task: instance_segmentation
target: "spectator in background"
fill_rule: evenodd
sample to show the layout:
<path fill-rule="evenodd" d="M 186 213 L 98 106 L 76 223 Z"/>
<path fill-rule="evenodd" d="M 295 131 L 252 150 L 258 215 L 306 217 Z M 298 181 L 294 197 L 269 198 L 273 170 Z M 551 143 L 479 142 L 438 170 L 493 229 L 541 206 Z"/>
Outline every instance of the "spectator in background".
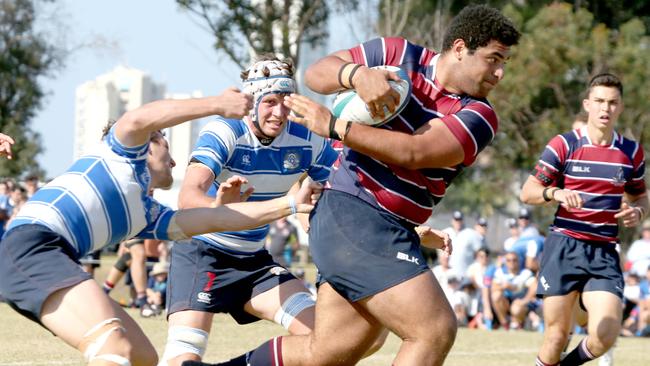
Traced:
<path fill-rule="evenodd" d="M 11 206 L 11 210 L 10 217 L 6 224 L 7 226 L 19 211 L 22 206 L 27 200 L 26 189 L 19 185 L 20 184 L 15 184 L 12 189 L 9 196 L 9 205 Z"/>
<path fill-rule="evenodd" d="M 26 177 L 24 182 L 26 191 L 27 199 L 31 198 L 35 192 L 39 189 L 39 179 L 37 175 L 30 175 Z"/>
<path fill-rule="evenodd" d="M 513 243 L 507 251 L 515 252 L 519 258 L 521 267 L 530 269 L 532 272 L 536 273 L 539 268 L 539 258 L 541 255 L 544 245 L 545 237 L 539 234 L 534 235 L 522 236 Z"/>
<path fill-rule="evenodd" d="M 539 231 L 535 226 L 531 224 L 531 214 L 528 208 L 523 207 L 519 211 L 518 217 L 519 235 L 520 238 L 531 236 L 539 235 Z"/>
<path fill-rule="evenodd" d="M 2 181 L 0 184 L 0 239 L 5 231 L 6 224 L 11 216 L 13 207 L 10 205 L 9 198 L 10 200 L 9 193 L 10 193 L 9 186 L 9 181 Z"/>
<path fill-rule="evenodd" d="M 650 266 L 650 222 L 644 222 L 642 227 L 641 238 L 633 242 L 627 252 L 625 266 L 626 270 L 630 271 L 640 276 L 644 276 L 648 267 Z"/>
<path fill-rule="evenodd" d="M 489 251 L 486 247 L 482 247 L 475 252 L 475 256 L 474 261 L 468 268 L 466 272 L 466 277 L 472 284 L 476 289 L 481 289 L 484 285 L 484 276 L 489 264 Z"/>
<path fill-rule="evenodd" d="M 506 220 L 506 224 L 509 230 L 509 237 L 504 241 L 503 246 L 503 251 L 509 251 L 514 243 L 519 239 L 520 233 L 519 227 L 517 221 L 517 219 L 513 218 L 509 218 Z"/>
<path fill-rule="evenodd" d="M 487 247 L 485 240 L 485 238 L 487 231 L 487 220 L 481 217 L 477 221 L 473 228 L 466 228 L 461 231 L 452 242 L 453 250 L 449 260 L 450 266 L 458 278 L 462 278 L 466 277 L 466 273 L 468 268 L 474 259 L 475 253 L 479 249 Z"/>
<path fill-rule="evenodd" d="M 286 218 L 281 218 L 270 225 L 269 231 L 267 238 L 266 246 L 274 261 L 280 265 L 286 268 L 290 266 L 292 258 L 292 253 L 296 252 L 298 248 L 297 233 L 295 226 L 288 222 Z M 284 256 L 288 248 L 290 255 L 288 256 Z"/>
<path fill-rule="evenodd" d="M 516 322 L 509 323 L 508 319 L 511 314 L 512 307 L 514 300 L 524 298 L 528 292 L 529 287 L 534 283 L 535 278 L 532 272 L 525 268 L 521 268 L 518 256 L 513 252 L 508 252 L 505 256 L 505 267 L 500 267 L 496 269 L 492 283 L 491 295 L 493 310 L 500 324 L 507 329 L 509 327 L 518 328 L 522 325 Z"/>
<path fill-rule="evenodd" d="M 161 314 L 165 306 L 167 286 L 167 277 L 169 268 L 169 264 L 166 262 L 159 262 L 154 264 L 152 269 L 149 273 L 146 291 L 146 300 L 149 307 L 142 307 L 141 316 L 145 317 L 149 317 Z"/>

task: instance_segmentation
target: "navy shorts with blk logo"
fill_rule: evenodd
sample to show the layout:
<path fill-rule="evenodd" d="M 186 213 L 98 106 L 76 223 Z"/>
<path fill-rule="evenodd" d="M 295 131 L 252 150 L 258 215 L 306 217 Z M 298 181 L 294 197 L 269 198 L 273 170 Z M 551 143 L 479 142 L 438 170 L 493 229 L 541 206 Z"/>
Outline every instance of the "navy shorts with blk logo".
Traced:
<path fill-rule="evenodd" d="M 551 232 L 545 241 L 538 278 L 537 297 L 560 295 L 565 295 L 573 291 L 585 292 L 594 291 L 605 291 L 610 292 L 622 299 L 624 283 L 623 276 L 621 271 L 619 255 L 614 244 L 579 240 L 557 232 Z"/>
<path fill-rule="evenodd" d="M 320 281 L 329 283 L 336 291 L 350 301 L 354 302 L 375 294 L 401 283 L 429 270 L 420 250 L 420 241 L 413 225 L 400 220 L 388 213 L 375 207 L 359 198 L 347 193 L 331 190 L 325 190 L 310 217 L 310 250 L 320 275 Z"/>
<path fill-rule="evenodd" d="M 51 294 L 61 289 L 67 288 L 92 278 L 88 273 L 84 272 L 78 260 L 78 253 L 65 238 L 42 225 L 26 224 L 14 228 L 8 232 L 0 242 L 0 292 L 9 305 L 23 315 L 40 324 L 40 317 L 43 304 Z"/>
<path fill-rule="evenodd" d="M 168 314 L 185 310 L 193 310 L 214 313 L 228 313 L 240 324 L 252 323 L 261 319 L 244 311 L 244 306 L 250 299 L 279 285 L 295 278 L 289 271 L 275 262 L 265 249 L 253 253 L 233 252 L 218 248 L 198 239 L 187 241 L 177 242 L 172 248 L 167 294 Z"/>

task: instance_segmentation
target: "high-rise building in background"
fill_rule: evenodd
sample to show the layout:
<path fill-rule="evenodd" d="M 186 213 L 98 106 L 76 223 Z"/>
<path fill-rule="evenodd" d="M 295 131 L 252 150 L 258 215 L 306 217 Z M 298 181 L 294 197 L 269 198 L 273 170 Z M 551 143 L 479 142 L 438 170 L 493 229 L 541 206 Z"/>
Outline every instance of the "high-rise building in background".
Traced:
<path fill-rule="evenodd" d="M 165 84 L 155 82 L 150 76 L 143 71 L 122 66 L 118 66 L 113 70 L 81 85 L 76 89 L 74 159 L 88 152 L 101 139 L 101 131 L 109 120 L 117 120 L 126 112 L 152 101 L 165 98 L 182 99 L 201 97 L 202 93 L 198 91 L 188 94 L 165 94 Z M 176 161 L 177 167 L 172 170 L 175 182 L 173 187 L 168 191 L 163 191 L 156 193 L 156 197 L 166 204 L 176 207 L 176 199 L 189 157 L 204 121 L 193 121 L 195 122 L 181 124 L 163 131 L 169 143 L 172 158 Z"/>

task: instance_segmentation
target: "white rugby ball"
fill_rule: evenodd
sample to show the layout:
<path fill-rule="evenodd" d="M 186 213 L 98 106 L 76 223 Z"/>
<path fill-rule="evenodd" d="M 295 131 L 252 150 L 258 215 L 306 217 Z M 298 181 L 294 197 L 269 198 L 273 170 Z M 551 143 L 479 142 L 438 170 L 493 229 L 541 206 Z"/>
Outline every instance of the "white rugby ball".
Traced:
<path fill-rule="evenodd" d="M 333 103 L 332 112 L 334 116 L 343 120 L 350 121 L 373 126 L 379 126 L 385 123 L 402 111 L 409 101 L 411 93 L 411 81 L 406 71 L 398 67 L 394 66 L 383 65 L 374 67 L 371 69 L 383 69 L 397 73 L 401 80 L 397 82 L 390 80 L 389 85 L 400 94 L 399 104 L 397 105 L 394 113 L 390 113 L 386 107 L 384 107 L 385 118 L 376 117 L 372 117 L 365 102 L 359 97 L 354 89 L 348 90 L 337 94 Z"/>

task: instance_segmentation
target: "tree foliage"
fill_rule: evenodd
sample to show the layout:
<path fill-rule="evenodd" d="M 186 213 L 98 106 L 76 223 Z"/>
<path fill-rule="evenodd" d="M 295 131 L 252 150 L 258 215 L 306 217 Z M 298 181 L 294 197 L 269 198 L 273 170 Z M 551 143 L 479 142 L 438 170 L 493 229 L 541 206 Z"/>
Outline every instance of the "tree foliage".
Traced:
<path fill-rule="evenodd" d="M 0 0 L 0 131 L 13 137 L 15 141 L 13 160 L 0 159 L 0 176 L 17 176 L 23 173 L 42 173 L 34 157 L 41 151 L 39 134 L 30 129 L 29 123 L 43 103 L 44 92 L 39 82 L 39 77 L 47 75 L 57 67 L 60 59 L 56 49 L 49 44 L 43 36 L 34 30 L 35 10 L 33 0 Z"/>
<path fill-rule="evenodd" d="M 298 65 L 301 45 L 305 43 L 315 46 L 323 45 L 328 36 L 327 20 L 331 10 L 326 0 L 176 0 L 180 7 L 194 14 L 215 38 L 214 49 L 223 52 L 242 69 L 257 55 L 270 52 L 283 57 L 291 57 Z M 344 8 L 356 6 L 356 1 L 343 1 L 338 5 Z"/>

